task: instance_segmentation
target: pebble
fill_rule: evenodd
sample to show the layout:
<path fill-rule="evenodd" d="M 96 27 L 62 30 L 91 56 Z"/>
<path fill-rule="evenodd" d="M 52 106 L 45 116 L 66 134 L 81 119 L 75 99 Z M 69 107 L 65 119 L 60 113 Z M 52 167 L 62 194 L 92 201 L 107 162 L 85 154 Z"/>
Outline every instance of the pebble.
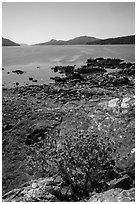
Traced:
<path fill-rule="evenodd" d="M 135 152 L 135 148 L 134 147 L 131 151 L 131 155 L 132 154 Z"/>
<path fill-rule="evenodd" d="M 39 109 L 35 111 L 39 112 L 42 112 L 44 110 L 41 109 Z"/>
<path fill-rule="evenodd" d="M 36 183 L 32 183 L 32 188 L 34 189 L 38 187 L 38 184 Z"/>

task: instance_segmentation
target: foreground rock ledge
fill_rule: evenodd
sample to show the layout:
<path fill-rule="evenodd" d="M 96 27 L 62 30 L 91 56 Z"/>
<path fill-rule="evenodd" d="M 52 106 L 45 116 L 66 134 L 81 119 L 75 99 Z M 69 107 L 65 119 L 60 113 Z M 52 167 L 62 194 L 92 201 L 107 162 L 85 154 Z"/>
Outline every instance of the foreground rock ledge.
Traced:
<path fill-rule="evenodd" d="M 62 189 L 58 186 L 56 186 L 60 184 L 59 183 L 54 182 L 52 178 L 44 178 L 46 179 L 41 179 L 35 180 L 25 184 L 21 187 L 18 189 L 13 189 L 15 190 L 9 192 L 3 196 L 3 202 L 59 202 L 60 200 L 55 197 L 56 196 L 51 193 L 53 192 L 61 190 Z M 135 188 L 132 188 L 128 190 L 124 190 L 119 188 L 115 189 L 112 189 L 107 191 L 103 193 L 93 193 L 93 194 L 90 199 L 81 200 L 84 202 L 134 202 L 135 200 Z"/>

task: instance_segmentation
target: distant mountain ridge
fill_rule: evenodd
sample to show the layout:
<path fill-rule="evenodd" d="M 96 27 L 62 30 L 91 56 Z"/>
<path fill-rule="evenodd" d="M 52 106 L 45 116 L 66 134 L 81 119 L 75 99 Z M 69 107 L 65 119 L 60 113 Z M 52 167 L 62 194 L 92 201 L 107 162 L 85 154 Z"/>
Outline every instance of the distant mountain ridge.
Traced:
<path fill-rule="evenodd" d="M 2 46 L 20 46 L 20 44 L 14 42 L 8 39 L 4 38 L 2 38 Z"/>
<path fill-rule="evenodd" d="M 111 45 L 116 44 L 135 44 L 135 35 L 131 35 L 129 36 L 118 37 L 114 38 L 100 39 L 94 37 L 86 36 L 82 36 L 69 40 L 65 41 L 63 40 L 59 40 L 53 39 L 47 42 L 35 44 L 36 45 L 98 45 L 113 44 Z"/>
<path fill-rule="evenodd" d="M 36 45 L 84 45 L 88 43 L 88 42 L 92 42 L 94 41 L 101 40 L 94 37 L 86 36 L 79 36 L 81 37 L 76 37 L 76 38 L 65 41 L 63 40 L 57 40 L 53 39 L 47 42 L 35 44 Z"/>
<path fill-rule="evenodd" d="M 47 42 L 34 44 L 32 45 L 105 45 L 110 44 L 108 45 L 119 44 L 135 44 L 135 35 L 129 35 L 131 36 L 126 36 L 113 38 L 101 39 L 89 36 L 82 36 L 71 39 L 66 41 L 64 40 L 59 40 L 53 39 Z M 26 44 L 19 44 L 12 41 L 8 39 L 4 38 L 2 38 L 2 46 L 26 46 Z"/>
<path fill-rule="evenodd" d="M 89 42 L 86 44 L 93 45 L 99 45 L 112 44 L 110 45 L 117 44 L 135 44 L 135 35 L 131 35 L 129 36 L 125 36 L 121 37 L 111 38 L 100 40 L 94 42 L 92 41 L 93 42 Z"/>

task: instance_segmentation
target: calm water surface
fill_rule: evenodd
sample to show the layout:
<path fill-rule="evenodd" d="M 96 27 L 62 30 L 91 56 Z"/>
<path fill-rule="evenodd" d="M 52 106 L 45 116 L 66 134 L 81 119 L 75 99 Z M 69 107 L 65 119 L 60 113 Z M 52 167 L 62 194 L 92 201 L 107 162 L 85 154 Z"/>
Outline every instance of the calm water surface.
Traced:
<path fill-rule="evenodd" d="M 38 82 L 32 84 L 38 84 L 47 83 L 51 82 L 50 77 L 56 75 L 52 72 L 51 67 L 58 65 L 77 65 L 77 67 L 85 64 L 86 59 L 92 57 L 94 58 L 99 57 L 103 57 L 120 58 L 126 61 L 135 62 L 135 46 L 133 45 L 92 45 L 84 46 L 86 45 L 78 46 L 74 46 L 37 46 L 15 47 L 2 47 L 2 65 L 4 69 L 2 72 L 2 84 L 6 87 L 14 86 L 13 85 L 14 82 L 18 82 L 22 85 L 29 84 L 33 83 L 29 81 L 29 77 L 33 77 L 33 78 L 38 80 Z M 21 75 L 17 75 L 16 73 L 12 73 L 12 70 L 15 70 L 19 69 L 27 72 Z M 9 74 L 6 72 L 10 72 Z"/>

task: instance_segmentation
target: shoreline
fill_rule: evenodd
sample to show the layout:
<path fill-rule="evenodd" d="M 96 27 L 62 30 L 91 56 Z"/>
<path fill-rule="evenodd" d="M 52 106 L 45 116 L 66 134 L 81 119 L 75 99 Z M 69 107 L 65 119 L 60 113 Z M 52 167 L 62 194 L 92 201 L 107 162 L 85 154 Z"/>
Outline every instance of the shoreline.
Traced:
<path fill-rule="evenodd" d="M 50 47 L 48 50 L 48 47 L 32 48 L 34 47 L 24 48 L 25 49 L 16 48 L 17 50 L 15 51 L 11 49 L 9 49 L 3 50 L 3 68 L 5 64 L 9 66 L 5 66 L 5 72 L 4 69 L 2 73 L 3 77 L 3 84 L 6 84 L 5 83 L 9 86 L 9 82 L 14 83 L 12 82 L 17 83 L 16 82 L 20 83 L 20 77 L 22 78 L 21 83 L 21 84 L 26 85 L 24 84 L 28 82 L 29 78 L 29 77 L 33 77 L 38 80 L 40 84 L 44 82 L 46 84 L 49 80 L 50 76 L 52 76 L 52 73 L 50 73 L 50 67 L 54 66 L 55 65 L 60 65 L 64 66 L 69 65 L 73 65 L 75 64 L 79 66 L 79 67 L 85 64 L 86 59 L 92 56 L 96 58 L 102 56 L 106 58 L 108 57 L 115 58 L 120 58 L 125 60 L 126 61 L 134 63 L 135 59 L 134 55 L 135 51 L 133 47 L 122 47 L 109 46 L 107 47 L 96 47 L 98 48 L 92 47 L 80 47 L 75 47 L 62 48 L 58 49 L 60 47 Z M 18 69 L 28 72 L 24 74 L 20 76 L 21 75 L 12 74 L 12 70 L 15 70 Z M 47 71 L 46 71 L 48 67 L 49 72 L 47 77 L 46 79 Z M 37 69 L 37 66 L 40 66 L 40 69 Z M 41 81 L 41 78 L 44 78 L 44 81 Z M 7 72 L 11 72 L 8 75 Z M 73 60 L 75 61 L 70 61 Z M 44 63 L 39 63 L 42 62 Z"/>

